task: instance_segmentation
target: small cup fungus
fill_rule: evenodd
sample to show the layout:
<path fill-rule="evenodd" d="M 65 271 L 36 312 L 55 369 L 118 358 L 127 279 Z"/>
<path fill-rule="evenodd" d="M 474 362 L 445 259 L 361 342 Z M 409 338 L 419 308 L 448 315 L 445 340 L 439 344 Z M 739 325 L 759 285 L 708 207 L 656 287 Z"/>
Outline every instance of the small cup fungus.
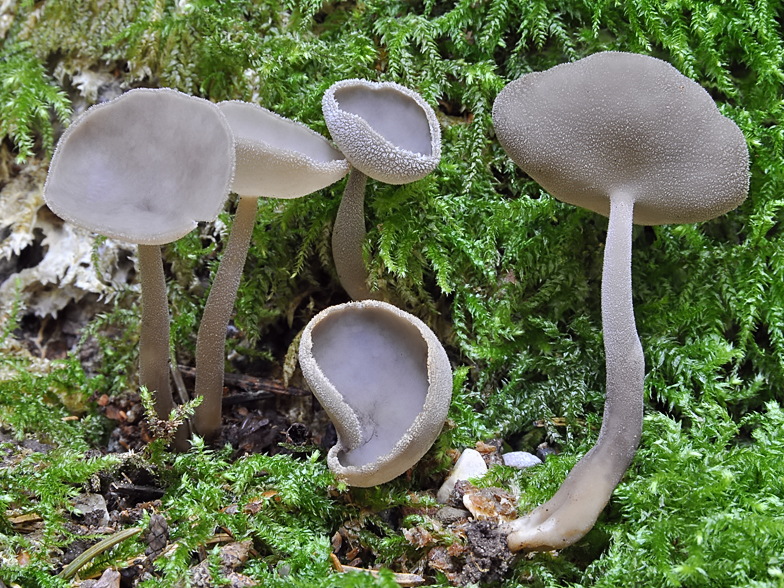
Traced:
<path fill-rule="evenodd" d="M 108 102 L 94 106 L 71 124 L 60 140 L 51 162 L 44 192 L 45 201 L 53 212 L 69 222 L 112 238 L 137 244 L 142 295 L 142 314 L 140 344 L 140 383 L 155 393 L 156 410 L 160 418 L 166 419 L 173 407 L 169 378 L 169 322 L 168 301 L 160 247 L 189 233 L 198 222 L 216 219 L 228 195 L 235 162 L 233 137 L 225 118 L 215 104 L 168 89 L 136 89 Z M 186 441 L 183 430 L 176 440 L 178 448 L 185 448 Z"/>
<path fill-rule="evenodd" d="M 392 184 L 405 184 L 421 179 L 435 169 L 440 160 L 441 152 L 440 128 L 434 112 L 419 94 L 401 85 L 391 82 L 378 83 L 355 79 L 339 81 L 328 89 L 322 100 L 322 107 L 327 125 L 335 142 L 352 166 L 333 230 L 332 245 L 335 264 L 341 284 L 350 296 L 357 301 L 376 297 L 367 289 L 367 270 L 362 255 L 362 246 L 365 238 L 364 197 L 367 177 Z"/>
<path fill-rule="evenodd" d="M 229 239 L 211 288 L 200 325 L 196 351 L 196 395 L 205 397 L 193 418 L 196 431 L 208 440 L 213 440 L 219 432 L 221 420 L 221 404 L 223 384 L 226 331 L 238 289 L 253 230 L 259 197 L 288 199 L 302 197 L 337 181 L 348 172 L 349 163 L 324 137 L 301 124 L 282 117 L 257 105 L 236 101 L 219 103 L 234 135 L 236 154 L 236 169 L 231 189 L 239 195 L 238 206 Z"/>
<path fill-rule="evenodd" d="M 558 549 L 573 543 L 590 530 L 634 457 L 642 432 L 644 363 L 643 351 L 637 334 L 632 304 L 631 265 L 632 224 L 692 223 L 707 220 L 734 209 L 746 198 L 749 182 L 748 174 L 749 156 L 744 136 L 734 122 L 722 116 L 707 91 L 662 60 L 637 54 L 605 52 L 542 72 L 528 74 L 509 84 L 496 98 L 493 110 L 494 127 L 501 144 L 516 164 L 558 199 L 609 216 L 602 281 L 602 320 L 606 358 L 606 396 L 603 422 L 596 445 L 577 463 L 553 498 L 509 526 L 509 546 L 513 551 Z"/>
<path fill-rule="evenodd" d="M 338 434 L 338 443 L 328 452 L 328 465 L 334 473 L 352 485 L 366 487 L 384 483 L 405 472 L 425 454 L 441 431 L 451 402 L 452 382 L 451 367 L 445 351 L 432 331 L 416 317 L 384 302 L 367 300 L 329 307 L 313 318 L 303 331 L 299 352 L 302 371 L 313 392 L 334 423 Z"/>

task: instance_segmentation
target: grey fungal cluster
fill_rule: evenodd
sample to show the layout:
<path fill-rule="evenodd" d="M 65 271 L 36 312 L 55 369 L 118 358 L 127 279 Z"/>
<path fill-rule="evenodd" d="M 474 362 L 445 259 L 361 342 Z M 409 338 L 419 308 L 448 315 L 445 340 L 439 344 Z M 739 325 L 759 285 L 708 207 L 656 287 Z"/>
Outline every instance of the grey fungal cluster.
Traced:
<path fill-rule="evenodd" d="M 636 329 L 632 301 L 631 262 L 632 224 L 689 223 L 711 219 L 735 208 L 747 197 L 749 157 L 744 135 L 732 121 L 722 116 L 705 90 L 661 60 L 637 54 L 605 52 L 542 72 L 528 74 L 508 85 L 497 97 L 492 114 L 498 140 L 515 163 L 558 199 L 609 216 L 602 280 L 602 320 L 606 358 L 606 396 L 603 422 L 596 445 L 577 463 L 552 499 L 508 525 L 510 547 L 513 551 L 559 549 L 581 539 L 592 527 L 634 457 L 642 434 L 645 366 L 642 347 Z"/>
<path fill-rule="evenodd" d="M 131 90 L 118 98 L 90 109 L 71 125 L 60 141 L 51 164 L 45 191 L 46 204 L 64 219 L 96 232 L 137 244 L 143 297 L 140 351 L 140 382 L 154 393 L 158 417 L 166 420 L 174 405 L 170 383 L 168 300 L 160 246 L 188 234 L 199 221 L 215 220 L 231 190 L 238 195 L 235 218 L 205 306 L 197 338 L 195 396 L 204 397 L 191 422 L 194 432 L 213 442 L 220 432 L 226 334 L 255 223 L 258 198 L 299 198 L 339 181 L 351 168 L 345 156 L 324 137 L 301 124 L 253 104 L 233 100 L 217 104 L 170 90 Z M 405 312 L 381 303 L 363 314 L 367 338 L 394 341 L 401 335 L 423 354 L 413 360 L 425 367 L 412 390 L 385 416 L 379 416 L 371 438 L 359 443 L 348 432 L 341 437 L 352 461 L 365 451 L 379 449 L 378 462 L 359 465 L 361 473 L 344 476 L 359 483 L 392 478 L 413 465 L 429 448 L 443 425 L 451 396 L 451 368 L 442 347 L 424 324 Z M 433 111 L 417 94 L 396 84 L 374 84 L 351 80 L 342 86 L 361 87 L 360 91 L 339 92 L 343 105 L 372 119 L 375 129 L 355 120 L 337 128 L 354 125 L 365 138 L 351 143 L 353 150 L 364 141 L 364 155 L 355 155 L 359 161 L 372 162 L 373 149 L 387 149 L 372 176 L 399 183 L 414 180 L 432 171 L 440 157 L 440 133 Z M 399 365 L 402 346 L 371 348 L 378 373 Z M 355 326 L 354 308 L 329 313 L 329 327 L 317 328 L 317 333 Z M 174 441 L 175 449 L 187 450 L 189 429 L 181 426 Z M 383 405 L 395 391 L 387 384 L 371 402 Z M 328 463 L 343 476 L 341 451 L 335 449 Z M 338 430 L 347 432 L 353 424 L 341 422 L 346 413 L 336 412 Z M 372 88 L 369 105 L 361 97 L 366 88 Z M 384 116 L 373 118 L 370 111 L 384 109 Z M 354 390 L 338 379 L 342 392 Z M 402 124 L 407 128 L 401 136 L 394 129 Z M 351 349 L 351 340 L 340 343 Z M 346 112 L 335 115 L 342 120 Z"/>
<path fill-rule="evenodd" d="M 339 439 L 326 458 L 333 473 L 350 484 L 363 487 L 384 483 L 407 471 L 427 452 L 441 431 L 451 402 L 452 370 L 445 350 L 433 332 L 415 316 L 378 299 L 380 293 L 371 290 L 362 251 L 365 238 L 364 194 L 368 178 L 396 185 L 421 180 L 439 166 L 442 134 L 434 111 L 419 94 L 398 84 L 352 79 L 333 84 L 322 97 L 323 114 L 334 144 L 305 126 L 256 105 L 233 100 L 217 104 L 170 90 L 137 89 L 88 110 L 67 129 L 54 152 L 44 192 L 47 205 L 62 218 L 95 232 L 138 244 L 142 305 L 140 353 L 140 383 L 155 393 L 157 415 L 165 420 L 174 407 L 170 385 L 168 300 L 160 246 L 188 234 L 198 222 L 216 219 L 231 191 L 238 195 L 236 216 L 202 316 L 196 351 L 196 395 L 205 398 L 192 420 L 195 432 L 213 442 L 220 434 L 226 335 L 255 223 L 258 198 L 300 198 L 349 176 L 333 228 L 332 247 L 337 276 L 353 302 L 327 308 L 313 317 L 301 334 L 299 358 L 304 377 L 335 424 Z M 721 113 L 705 90 L 660 59 L 628 53 L 605 52 L 514 80 L 497 96 L 492 113 L 497 139 L 514 162 L 556 198 L 609 217 L 602 278 L 601 301 L 606 367 L 606 397 L 603 421 L 596 445 L 578 462 L 551 500 L 504 526 L 512 551 L 560 549 L 577 541 L 590 530 L 635 456 L 642 432 L 645 365 L 632 307 L 631 256 L 633 224 L 693 223 L 710 219 L 736 208 L 747 196 L 749 159 L 746 142 L 738 127 Z M 189 431 L 183 426 L 174 438 L 175 449 L 187 449 Z"/>

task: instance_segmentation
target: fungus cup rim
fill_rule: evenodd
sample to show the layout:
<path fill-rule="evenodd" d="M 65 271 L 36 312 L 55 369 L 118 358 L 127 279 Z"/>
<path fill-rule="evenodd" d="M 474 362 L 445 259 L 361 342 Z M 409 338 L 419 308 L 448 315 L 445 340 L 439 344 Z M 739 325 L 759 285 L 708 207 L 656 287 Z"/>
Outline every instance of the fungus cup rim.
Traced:
<path fill-rule="evenodd" d="M 441 432 L 451 404 L 452 388 L 452 376 L 451 365 L 443 347 L 433 332 L 418 318 L 388 303 L 376 300 L 361 300 L 328 307 L 313 317 L 303 331 L 299 351 L 300 365 L 309 383 L 314 379 L 318 379 L 320 391 L 313 391 L 339 430 L 337 443 L 329 450 L 327 458 L 329 468 L 341 479 L 354 486 L 367 487 L 387 482 L 403 473 L 421 459 Z M 312 329 L 332 314 L 341 312 L 348 308 L 374 308 L 389 312 L 399 319 L 416 328 L 427 348 L 428 389 L 423 407 L 406 431 L 389 452 L 362 466 L 344 466 L 339 459 L 342 452 L 350 451 L 362 443 L 362 431 L 359 421 L 351 408 L 340 393 L 326 377 L 313 356 Z M 338 414 L 343 418 L 343 422 L 335 422 Z M 433 423 L 438 423 L 437 430 Z"/>
<path fill-rule="evenodd" d="M 409 88 L 395 82 L 375 82 L 358 78 L 349 78 L 335 83 L 326 90 L 322 99 L 322 107 L 327 125 L 337 146 L 344 154 L 347 150 L 333 120 L 338 119 L 348 122 L 371 139 L 372 143 L 383 147 L 388 153 L 393 153 L 408 162 L 417 162 L 421 168 L 417 173 L 410 174 L 410 178 L 403 181 L 391 181 L 388 173 L 378 173 L 362 162 L 354 162 L 359 158 L 351 156 L 346 157 L 352 165 L 370 177 L 393 185 L 413 182 L 424 177 L 430 173 L 439 165 L 442 150 L 440 125 L 434 110 L 420 94 Z M 391 88 L 414 102 L 421 110 L 427 120 L 430 139 L 430 154 L 418 153 L 397 145 L 382 135 L 362 116 L 342 109 L 335 95 L 338 90 L 361 86 L 373 92 Z"/>

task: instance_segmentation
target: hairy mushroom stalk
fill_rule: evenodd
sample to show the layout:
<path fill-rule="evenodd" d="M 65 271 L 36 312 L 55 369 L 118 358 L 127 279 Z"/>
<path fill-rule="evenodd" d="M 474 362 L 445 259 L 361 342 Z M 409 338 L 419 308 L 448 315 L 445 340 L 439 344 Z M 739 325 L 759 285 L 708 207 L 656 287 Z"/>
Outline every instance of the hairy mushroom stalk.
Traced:
<path fill-rule="evenodd" d="M 498 140 L 516 164 L 558 199 L 589 209 L 609 217 L 602 281 L 602 321 L 606 359 L 606 398 L 602 425 L 596 445 L 578 462 L 552 499 L 509 525 L 509 545 L 512 551 L 558 549 L 576 542 L 590 530 L 633 459 L 641 437 L 643 411 L 644 357 L 634 320 L 631 277 L 632 224 L 692 223 L 707 220 L 734 209 L 745 199 L 748 189 L 748 152 L 743 134 L 731 120 L 722 116 L 706 91 L 665 62 L 648 56 L 607 51 L 542 72 L 529 74 L 508 85 L 497 97 L 492 112 Z"/>
<path fill-rule="evenodd" d="M 414 465 L 429 449 L 441 431 L 451 402 L 452 386 L 451 367 L 445 351 L 432 331 L 416 317 L 384 302 L 369 300 L 338 305 L 325 309 L 309 322 L 302 334 L 299 355 L 302 371 L 313 392 L 332 420 L 338 433 L 338 443 L 329 450 L 328 465 L 332 471 L 352 486 L 369 487 L 392 480 Z"/>
<path fill-rule="evenodd" d="M 339 180 L 348 172 L 349 164 L 342 155 L 322 136 L 303 125 L 282 117 L 257 105 L 236 101 L 229 101 L 218 104 L 234 133 L 236 152 L 236 168 L 232 188 L 239 196 L 235 217 L 226 247 L 211 287 L 199 328 L 196 351 L 196 395 L 205 398 L 194 414 L 193 423 L 196 431 L 210 442 L 217 437 L 221 422 L 226 334 L 255 224 L 258 197 L 286 199 L 298 198 L 319 190 Z"/>
<path fill-rule="evenodd" d="M 158 418 L 167 419 L 174 406 L 169 382 L 169 321 L 168 300 L 160 247 L 184 236 L 196 227 L 197 221 L 214 220 L 223 207 L 234 171 L 234 141 L 226 119 L 215 104 L 168 89 L 135 89 L 109 102 L 92 107 L 71 124 L 60 140 L 50 165 L 44 192 L 45 201 L 55 214 L 69 222 L 115 239 L 138 244 L 139 271 L 142 288 L 142 314 L 140 342 L 140 383 L 154 393 Z M 187 431 L 181 427 L 174 442 L 177 449 L 187 449 Z"/>
<path fill-rule="evenodd" d="M 373 299 L 379 297 L 367 288 L 368 273 L 362 254 L 362 246 L 365 240 L 364 199 L 367 177 L 395 185 L 409 183 L 425 177 L 439 164 L 441 152 L 440 128 L 433 109 L 414 91 L 393 82 L 377 83 L 354 78 L 336 83 L 327 90 L 322 101 L 322 107 L 327 125 L 334 140 L 352 166 L 333 230 L 332 246 L 335 265 L 341 283 L 348 294 L 355 300 Z"/>

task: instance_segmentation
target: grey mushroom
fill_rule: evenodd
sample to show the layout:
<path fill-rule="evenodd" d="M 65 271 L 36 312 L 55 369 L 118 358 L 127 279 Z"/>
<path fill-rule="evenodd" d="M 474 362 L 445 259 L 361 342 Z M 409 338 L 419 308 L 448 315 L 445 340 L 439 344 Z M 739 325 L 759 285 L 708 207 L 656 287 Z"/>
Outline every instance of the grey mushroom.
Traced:
<path fill-rule="evenodd" d="M 334 261 L 341 284 L 354 301 L 378 297 L 367 289 L 368 274 L 362 255 L 362 246 L 365 238 L 364 195 L 368 176 L 376 180 L 392 184 L 406 184 L 425 177 L 439 164 L 441 153 L 440 129 L 434 112 L 419 94 L 401 85 L 391 82 L 379 83 L 356 79 L 349 79 L 336 83 L 327 90 L 322 101 L 324 117 L 333 139 L 352 166 L 333 230 L 332 245 Z"/>
<path fill-rule="evenodd" d="M 441 431 L 451 402 L 452 380 L 451 367 L 445 351 L 433 332 L 421 321 L 412 315 L 382 301 L 366 300 L 329 307 L 314 317 L 302 333 L 299 356 L 302 371 L 313 392 L 332 420 L 338 433 L 338 443 L 328 452 L 328 465 L 333 472 L 352 486 L 368 487 L 389 481 L 411 468 L 429 449 Z"/>
<path fill-rule="evenodd" d="M 349 163 L 324 137 L 300 123 L 287 119 L 257 105 L 235 100 L 218 104 L 234 135 L 236 154 L 236 169 L 231 189 L 240 196 L 233 226 L 206 303 L 198 334 L 196 353 L 196 395 L 205 398 L 193 416 L 195 430 L 208 441 L 213 441 L 220 431 L 226 334 L 250 243 L 257 210 L 257 202 L 260 197 L 287 199 L 302 197 L 337 181 L 348 172 Z"/>
<path fill-rule="evenodd" d="M 168 89 L 136 89 L 108 102 L 90 108 L 70 126 L 59 141 L 50 166 L 44 192 L 45 201 L 53 212 L 67 221 L 100 234 L 137 244 L 142 297 L 142 314 L 140 344 L 140 383 L 155 393 L 156 413 L 165 420 L 174 406 L 169 381 L 169 321 L 168 302 L 160 246 L 180 238 L 196 227 L 197 221 L 209 221 L 217 217 L 228 195 L 235 164 L 233 137 L 225 118 L 215 104 Z M 182 450 L 187 446 L 187 437 L 182 430 L 174 443 Z"/>
<path fill-rule="evenodd" d="M 607 371 L 605 410 L 597 444 L 578 462 L 552 499 L 509 525 L 509 546 L 513 551 L 559 549 L 580 539 L 594 524 L 635 455 L 642 433 L 644 364 L 643 350 L 636 330 L 632 302 L 631 265 L 632 224 L 653 225 L 668 223 L 692 223 L 710 219 L 736 208 L 747 196 L 749 155 L 743 134 L 731 120 L 722 116 L 707 91 L 665 62 L 648 56 L 607 51 L 539 73 L 531 73 L 509 84 L 497 97 L 492 113 L 498 140 L 516 164 L 560 200 L 609 216 L 602 281 L 602 319 Z"/>

